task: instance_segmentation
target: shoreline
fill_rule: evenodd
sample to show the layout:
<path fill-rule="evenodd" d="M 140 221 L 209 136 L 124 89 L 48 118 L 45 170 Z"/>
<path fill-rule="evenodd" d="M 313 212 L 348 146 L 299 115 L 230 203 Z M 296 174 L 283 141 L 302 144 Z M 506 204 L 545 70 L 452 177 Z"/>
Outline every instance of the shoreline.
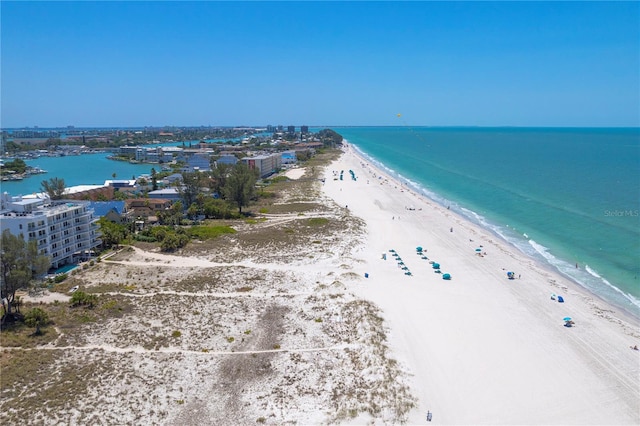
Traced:
<path fill-rule="evenodd" d="M 341 206 L 367 223 L 368 235 L 357 255 L 364 258 L 357 271 L 369 277 L 353 291 L 379 306 L 388 328 L 392 352 L 413 376 L 413 388 L 419 400 L 418 407 L 410 416 L 409 423 L 423 423 L 428 409 L 441 423 L 541 423 L 637 423 L 640 419 L 640 393 L 638 352 L 629 348 L 640 343 L 640 328 L 635 318 L 556 271 L 523 253 L 507 241 L 419 193 L 364 158 L 348 144 L 342 156 L 327 169 L 324 192 Z M 452 273 L 452 281 L 445 281 L 412 253 L 417 245 L 426 246 L 428 259 L 442 261 L 442 272 Z M 405 277 L 393 267 L 389 249 L 396 249 L 414 275 Z M 357 181 L 345 173 L 345 180 L 333 180 L 336 171 L 354 170 Z M 562 320 L 567 315 L 577 321 L 573 328 L 563 327 Z M 515 271 L 523 279 L 507 280 L 505 270 Z M 549 299 L 552 292 L 566 298 L 564 305 Z M 481 258 L 473 253 L 478 244 L 488 253 Z M 568 401 L 563 392 L 577 392 Z M 563 406 L 545 412 L 554 402 Z"/>
<path fill-rule="evenodd" d="M 626 306 L 614 300 L 609 300 L 574 277 L 566 273 L 545 259 L 538 258 L 527 252 L 493 228 L 499 226 L 488 223 L 477 222 L 468 216 L 454 208 L 450 210 L 442 203 L 446 198 L 439 194 L 425 188 L 421 191 L 414 186 L 420 184 L 403 177 L 399 173 L 388 168 L 378 160 L 370 156 L 345 138 L 346 143 L 351 150 L 360 160 L 376 170 L 378 174 L 395 183 L 399 186 L 404 187 L 415 197 L 433 203 L 450 212 L 457 215 L 459 219 L 481 228 L 524 256 L 530 259 L 547 272 L 558 275 L 576 285 L 590 296 L 597 299 L 602 303 L 609 305 L 622 312 L 623 316 L 640 322 L 640 309 L 637 305 L 637 300 L 630 300 L 629 297 L 636 299 L 595 272 L 586 263 L 582 269 L 592 277 L 601 281 L 603 285 L 609 286 L 614 293 L 617 293 L 629 304 Z M 478 215 L 473 211 L 459 205 L 459 209 L 468 211 L 473 214 Z M 550 255 L 561 262 L 569 263 L 554 255 Z M 544 256 L 534 248 L 535 252 L 540 256 Z M 391 170 L 397 174 L 392 174 Z M 546 249 L 548 247 L 540 246 Z"/>

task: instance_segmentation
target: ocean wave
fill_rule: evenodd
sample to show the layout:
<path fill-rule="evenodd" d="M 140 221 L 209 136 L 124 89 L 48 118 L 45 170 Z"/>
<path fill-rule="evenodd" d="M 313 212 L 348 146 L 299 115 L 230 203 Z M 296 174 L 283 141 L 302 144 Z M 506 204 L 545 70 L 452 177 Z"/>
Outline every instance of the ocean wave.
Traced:
<path fill-rule="evenodd" d="M 621 295 L 625 300 L 636 308 L 640 308 L 640 300 L 618 288 L 587 265 L 585 265 L 584 271 L 576 267 L 568 262 L 558 258 L 549 252 L 550 249 L 530 239 L 529 243 L 537 253 L 541 256 L 551 265 L 562 274 L 589 290 L 595 294 L 609 300 L 618 300 Z"/>
<path fill-rule="evenodd" d="M 620 294 L 628 300 L 634 305 L 640 309 L 640 301 L 633 296 L 629 294 L 624 292 L 620 289 L 614 285 L 609 282 L 608 280 L 601 276 L 594 270 L 587 265 L 585 265 L 585 271 L 594 277 L 600 280 L 605 284 L 611 289 Z"/>

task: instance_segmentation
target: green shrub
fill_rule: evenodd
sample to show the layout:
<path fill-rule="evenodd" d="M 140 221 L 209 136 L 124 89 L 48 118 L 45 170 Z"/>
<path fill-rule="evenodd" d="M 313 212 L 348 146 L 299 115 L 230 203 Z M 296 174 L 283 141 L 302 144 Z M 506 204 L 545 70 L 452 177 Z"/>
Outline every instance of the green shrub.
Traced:
<path fill-rule="evenodd" d="M 77 291 L 73 293 L 73 294 L 70 300 L 70 306 L 75 307 L 85 305 L 90 308 L 92 308 L 97 304 L 98 300 L 97 295 L 93 294 L 88 294 L 82 291 Z"/>
<path fill-rule="evenodd" d="M 39 308 L 33 308 L 24 316 L 25 324 L 29 327 L 36 329 L 34 334 L 38 335 L 42 334 L 41 333 L 40 327 L 46 325 L 49 321 L 48 314 L 43 310 Z"/>
<path fill-rule="evenodd" d="M 326 218 L 311 218 L 307 220 L 307 224 L 310 226 L 320 226 L 325 225 L 330 221 Z"/>
<path fill-rule="evenodd" d="M 173 331 L 171 336 L 174 338 L 182 337 L 181 336 L 181 332 L 177 330 Z"/>
<path fill-rule="evenodd" d="M 158 240 L 154 237 L 149 235 L 137 234 L 135 235 L 134 236 L 134 240 L 142 242 L 147 242 L 151 243 L 158 242 Z"/>
<path fill-rule="evenodd" d="M 226 234 L 235 234 L 236 230 L 230 227 L 231 226 L 222 225 L 220 226 L 193 226 L 185 230 L 190 237 L 195 238 L 202 240 L 212 239 L 220 236 Z"/>
<path fill-rule="evenodd" d="M 68 278 L 68 274 L 66 273 L 62 273 L 64 274 L 59 274 L 54 277 L 54 281 L 55 283 L 59 283 L 63 281 Z"/>
<path fill-rule="evenodd" d="M 285 182 L 290 180 L 289 179 L 289 178 L 285 176 L 277 176 L 271 179 L 271 183 Z"/>
<path fill-rule="evenodd" d="M 276 196 L 277 195 L 273 192 L 269 191 L 262 191 L 259 193 L 259 197 L 265 199 L 275 198 Z"/>

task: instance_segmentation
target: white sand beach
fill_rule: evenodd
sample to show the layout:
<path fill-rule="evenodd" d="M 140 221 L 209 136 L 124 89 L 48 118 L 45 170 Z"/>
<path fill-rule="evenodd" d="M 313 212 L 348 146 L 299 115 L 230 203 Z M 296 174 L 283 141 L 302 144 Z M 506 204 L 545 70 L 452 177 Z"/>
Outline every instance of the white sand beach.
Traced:
<path fill-rule="evenodd" d="M 356 152 L 347 146 L 344 155 L 326 169 L 324 192 L 352 214 L 365 220 L 368 232 L 361 251 L 353 255 L 362 259 L 355 272 L 369 275 L 355 290 L 360 297 L 372 301 L 381 308 L 388 330 L 392 354 L 412 375 L 412 389 L 420 402 L 409 418 L 409 424 L 425 424 L 427 411 L 432 413 L 432 424 L 640 424 L 640 353 L 630 347 L 640 344 L 639 323 L 553 271 L 547 270 L 497 237 L 465 220 L 449 210 L 411 192 L 358 157 Z M 441 263 L 441 272 L 452 274 L 450 282 L 435 273 L 429 260 Z M 413 275 L 405 275 L 391 254 L 394 249 Z M 416 254 L 416 246 L 424 247 L 428 261 Z M 571 317 L 575 324 L 565 328 L 563 317 Z M 564 304 L 550 298 L 553 293 L 564 297 Z M 507 278 L 507 270 L 516 273 L 512 281 Z M 353 170 L 357 180 L 352 179 L 349 170 Z M 337 178 L 343 170 L 343 180 Z"/>

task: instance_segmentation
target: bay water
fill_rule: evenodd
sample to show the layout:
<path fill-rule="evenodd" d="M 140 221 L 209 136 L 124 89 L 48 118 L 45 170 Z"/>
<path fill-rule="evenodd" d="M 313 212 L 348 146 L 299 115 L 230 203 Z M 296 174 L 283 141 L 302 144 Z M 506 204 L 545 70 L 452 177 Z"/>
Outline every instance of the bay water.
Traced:
<path fill-rule="evenodd" d="M 127 162 L 111 160 L 107 158 L 111 153 L 97 153 L 93 154 L 71 155 L 60 157 L 41 157 L 24 161 L 29 165 L 39 167 L 48 172 L 44 174 L 33 175 L 20 181 L 4 181 L 0 183 L 0 190 L 14 196 L 19 195 L 27 195 L 38 192 L 42 192 L 41 182 L 55 177 L 64 179 L 66 187 L 89 184 L 104 184 L 105 180 L 115 179 L 129 179 L 144 174 L 150 174 L 153 167 L 159 172 L 162 166 L 156 164 L 132 164 Z"/>
<path fill-rule="evenodd" d="M 412 187 L 416 191 L 454 210 L 515 246 L 521 251 L 582 285 L 595 294 L 640 318 L 640 128 L 442 128 L 401 126 L 397 127 L 349 127 L 334 128 L 371 161 Z"/>

